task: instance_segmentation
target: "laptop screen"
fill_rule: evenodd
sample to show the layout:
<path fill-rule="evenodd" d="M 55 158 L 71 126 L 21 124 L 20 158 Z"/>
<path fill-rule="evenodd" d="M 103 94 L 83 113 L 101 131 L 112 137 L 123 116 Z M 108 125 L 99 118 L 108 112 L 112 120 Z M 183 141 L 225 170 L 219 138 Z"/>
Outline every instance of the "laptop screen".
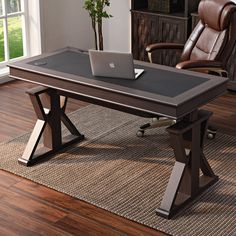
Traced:
<path fill-rule="evenodd" d="M 144 71 L 139 69 L 135 71 L 133 61 L 133 57 L 131 53 L 113 52 L 109 51 L 105 51 L 89 50 L 89 55 L 91 67 L 92 72 L 94 76 L 98 76 L 114 78 L 135 79 L 137 79 L 139 75 Z"/>

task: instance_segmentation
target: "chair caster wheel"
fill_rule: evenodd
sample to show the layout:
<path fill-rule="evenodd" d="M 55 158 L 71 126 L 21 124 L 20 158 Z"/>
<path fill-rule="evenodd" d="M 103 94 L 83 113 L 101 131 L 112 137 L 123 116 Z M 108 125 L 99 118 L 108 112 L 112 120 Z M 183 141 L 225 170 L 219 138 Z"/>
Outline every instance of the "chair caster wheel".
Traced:
<path fill-rule="evenodd" d="M 215 127 L 209 126 L 207 130 L 207 137 L 209 140 L 213 140 L 215 138 L 217 131 L 217 129 Z"/>
<path fill-rule="evenodd" d="M 158 122 L 159 120 L 159 118 L 157 117 L 153 117 L 152 119 L 152 123 Z"/>
<path fill-rule="evenodd" d="M 138 130 L 136 134 L 137 137 L 143 137 L 144 135 L 144 130 Z"/>
<path fill-rule="evenodd" d="M 209 140 L 213 140 L 215 138 L 216 134 L 217 133 L 211 132 L 210 131 L 207 135 L 207 137 Z"/>

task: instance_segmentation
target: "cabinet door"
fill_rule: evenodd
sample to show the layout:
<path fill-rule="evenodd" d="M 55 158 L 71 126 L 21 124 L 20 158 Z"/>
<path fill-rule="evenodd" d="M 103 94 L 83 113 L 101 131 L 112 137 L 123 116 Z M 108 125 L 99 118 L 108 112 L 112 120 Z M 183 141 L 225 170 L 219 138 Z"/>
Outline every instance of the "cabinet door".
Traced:
<path fill-rule="evenodd" d="M 228 89 L 235 91 L 236 91 L 236 62 L 235 58 L 236 54 L 236 44 L 233 49 L 230 57 L 227 64 L 227 68 L 226 68 L 228 72 L 228 76 L 230 80 L 228 83 Z"/>
<path fill-rule="evenodd" d="M 185 43 L 187 39 L 188 29 L 188 19 L 186 18 L 181 19 L 163 16 L 159 18 L 160 35 L 159 35 L 161 42 L 168 42 L 181 43 Z"/>
<path fill-rule="evenodd" d="M 159 39 L 161 42 L 178 43 L 185 43 L 187 39 L 188 29 L 188 23 L 187 18 L 180 19 L 171 17 L 161 16 L 159 18 Z M 173 50 L 167 49 L 165 50 L 159 50 L 157 54 L 156 52 L 153 56 L 153 61 L 156 63 L 171 66 L 175 66 L 179 61 L 182 51 L 180 50 Z"/>
<path fill-rule="evenodd" d="M 192 18 L 192 26 L 191 30 L 193 31 L 196 26 L 197 25 L 199 21 L 199 17 L 197 13 L 193 13 L 191 14 Z"/>
<path fill-rule="evenodd" d="M 132 12 L 132 51 L 134 58 L 140 60 L 144 61 L 148 61 L 148 59 L 147 54 L 145 49 L 148 44 L 156 42 L 160 42 L 159 38 L 158 25 L 158 16 L 156 15 L 149 14 L 137 12 Z"/>

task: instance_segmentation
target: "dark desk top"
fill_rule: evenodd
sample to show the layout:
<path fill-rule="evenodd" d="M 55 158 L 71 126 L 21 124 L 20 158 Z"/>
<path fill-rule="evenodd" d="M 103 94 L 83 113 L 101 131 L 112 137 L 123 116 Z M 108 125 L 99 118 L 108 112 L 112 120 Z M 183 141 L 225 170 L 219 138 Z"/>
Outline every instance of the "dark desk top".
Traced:
<path fill-rule="evenodd" d="M 14 78 L 23 80 L 53 88 L 73 94 L 78 94 L 96 98 L 110 102 L 119 103 L 124 105 L 138 108 L 160 114 L 175 118 L 180 117 L 205 104 L 225 92 L 228 79 L 196 72 L 184 70 L 180 70 L 175 68 L 143 62 L 135 61 L 135 68 L 142 68 L 146 71 L 136 80 L 119 79 L 103 77 L 93 77 L 91 71 L 88 54 L 77 49 L 71 48 L 66 48 L 53 53 L 44 54 L 26 59 L 19 62 L 10 63 L 10 76 Z"/>
<path fill-rule="evenodd" d="M 74 75 L 87 78 L 89 81 L 93 80 L 102 81 L 108 83 L 119 85 L 125 87 L 132 88 L 136 90 L 140 90 L 173 98 L 191 89 L 208 81 L 209 79 L 203 77 L 199 77 L 195 76 L 190 77 L 184 74 L 177 74 L 176 72 L 157 69 L 152 68 L 144 66 L 135 66 L 135 68 L 141 68 L 146 71 L 136 80 L 122 79 L 118 78 L 100 77 L 95 77 L 92 75 L 89 58 L 87 54 L 80 53 L 72 51 L 66 51 L 57 54 L 46 57 L 45 58 L 29 62 L 30 65 L 35 65 L 39 67 Z"/>

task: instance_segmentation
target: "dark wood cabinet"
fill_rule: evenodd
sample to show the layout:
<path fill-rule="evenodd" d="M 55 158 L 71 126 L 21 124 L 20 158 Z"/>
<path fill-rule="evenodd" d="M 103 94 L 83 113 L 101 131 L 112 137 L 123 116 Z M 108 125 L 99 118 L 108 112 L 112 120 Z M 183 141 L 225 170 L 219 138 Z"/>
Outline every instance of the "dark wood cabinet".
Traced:
<path fill-rule="evenodd" d="M 147 55 L 145 51 L 145 48 L 147 44 L 153 42 L 153 40 L 157 42 L 161 42 L 160 41 L 158 37 L 159 33 L 159 28 L 155 26 L 158 25 L 158 16 L 155 14 L 149 14 L 141 12 L 133 12 L 132 15 L 132 21 L 135 26 L 136 27 L 132 27 L 132 50 L 134 58 L 140 60 L 146 61 L 148 60 Z"/>
<path fill-rule="evenodd" d="M 199 20 L 198 13 L 196 12 L 192 13 L 191 12 L 192 26 L 192 31 L 194 29 L 197 24 Z"/>
<path fill-rule="evenodd" d="M 235 58 L 236 52 L 236 44 L 233 50 L 231 55 L 232 55 L 229 60 L 228 67 L 229 78 L 230 80 L 228 83 L 228 89 L 235 91 L 236 91 L 236 62 Z"/>
<path fill-rule="evenodd" d="M 170 13 L 165 13 L 149 10 L 148 0 L 132 0 L 131 15 L 132 13 L 132 51 L 135 59 L 146 61 L 148 61 L 147 53 L 146 53 L 145 49 L 148 44 L 158 42 L 166 42 L 185 43 L 188 37 L 191 32 L 191 17 L 190 13 L 196 11 L 198 6 L 199 0 L 180 0 L 182 8 L 178 12 Z M 161 61 L 164 57 L 159 58 L 161 64 L 168 64 Z M 172 58 L 173 55 L 168 55 L 170 56 L 166 58 Z"/>

